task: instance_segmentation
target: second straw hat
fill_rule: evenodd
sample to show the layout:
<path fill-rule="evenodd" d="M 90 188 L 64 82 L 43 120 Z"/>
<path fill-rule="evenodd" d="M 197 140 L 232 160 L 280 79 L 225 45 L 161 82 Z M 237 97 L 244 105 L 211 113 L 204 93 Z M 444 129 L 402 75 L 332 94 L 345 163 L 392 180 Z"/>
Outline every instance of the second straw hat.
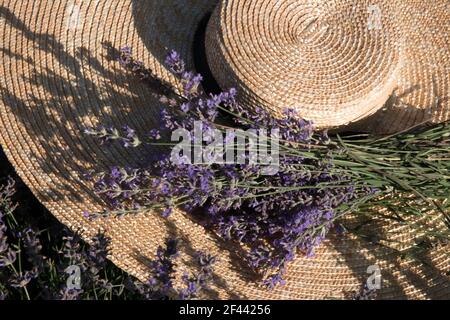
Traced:
<path fill-rule="evenodd" d="M 314 122 L 317 127 L 334 127 L 341 126 L 368 116 L 381 108 L 394 90 L 401 65 L 403 40 L 397 18 L 399 7 L 398 1 L 386 0 L 341 1 L 253 0 L 220 1 L 209 23 L 206 44 L 208 60 L 211 69 L 221 87 L 237 87 L 243 104 L 250 107 L 257 105 L 271 109 L 278 114 L 285 108 L 294 108 L 305 118 Z M 390 12 L 381 16 L 380 12 Z"/>

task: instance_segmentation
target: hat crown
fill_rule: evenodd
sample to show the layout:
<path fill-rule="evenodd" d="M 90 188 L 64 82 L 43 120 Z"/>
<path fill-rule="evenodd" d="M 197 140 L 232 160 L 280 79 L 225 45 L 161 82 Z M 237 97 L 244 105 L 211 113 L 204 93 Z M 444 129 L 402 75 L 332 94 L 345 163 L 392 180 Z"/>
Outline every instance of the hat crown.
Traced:
<path fill-rule="evenodd" d="M 400 30 L 395 21 L 395 1 L 380 0 L 372 1 L 346 1 L 332 2 L 328 1 L 294 0 L 279 1 L 275 0 L 231 0 L 220 2 L 213 13 L 208 26 L 206 45 L 208 61 L 217 81 L 222 88 L 236 87 L 241 95 L 241 102 L 250 108 L 256 105 L 268 108 L 279 114 L 286 108 L 296 109 L 304 117 L 312 121 L 319 127 L 337 127 L 362 118 L 381 108 L 394 89 L 396 76 L 401 62 Z M 370 10 L 375 5 L 378 10 Z M 373 29 L 371 23 L 377 24 Z"/>

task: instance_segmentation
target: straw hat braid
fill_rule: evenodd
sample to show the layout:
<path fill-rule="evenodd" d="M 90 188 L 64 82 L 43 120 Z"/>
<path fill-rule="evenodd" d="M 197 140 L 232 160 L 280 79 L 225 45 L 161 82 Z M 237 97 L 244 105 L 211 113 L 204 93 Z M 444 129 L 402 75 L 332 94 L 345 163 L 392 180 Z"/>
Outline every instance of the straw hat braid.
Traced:
<path fill-rule="evenodd" d="M 208 62 L 219 84 L 223 87 L 237 87 L 241 95 L 242 103 L 250 108 L 255 105 L 266 107 L 278 114 L 285 108 L 295 108 L 305 118 L 313 121 L 319 127 L 334 127 L 343 125 L 373 113 L 383 106 L 395 87 L 401 63 L 402 50 L 400 29 L 396 21 L 397 1 L 387 0 L 342 1 L 252 0 L 232 0 L 220 2 L 209 23 L 206 42 Z"/>
<path fill-rule="evenodd" d="M 402 131 L 425 122 L 439 123 L 450 119 L 450 2 L 446 0 L 435 0 L 431 6 L 428 1 L 414 0 L 402 1 L 398 19 L 405 39 L 405 62 L 402 67 L 399 78 L 398 87 L 384 108 L 371 117 L 358 124 L 355 128 L 381 134 L 389 134 Z"/>

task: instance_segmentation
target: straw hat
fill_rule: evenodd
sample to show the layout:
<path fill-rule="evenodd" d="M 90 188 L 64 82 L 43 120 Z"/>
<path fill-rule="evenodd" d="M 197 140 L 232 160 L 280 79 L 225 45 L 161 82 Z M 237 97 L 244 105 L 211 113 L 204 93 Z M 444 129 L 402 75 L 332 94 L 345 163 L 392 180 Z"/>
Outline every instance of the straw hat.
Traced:
<path fill-rule="evenodd" d="M 89 222 L 82 217 L 82 211 L 97 211 L 104 207 L 89 188 L 80 181 L 79 173 L 89 169 L 100 170 L 116 165 L 134 165 L 146 160 L 149 155 L 160 150 L 127 150 L 114 146 L 107 148 L 98 146 L 98 142 L 83 135 L 83 129 L 101 124 L 110 124 L 117 127 L 127 124 L 144 132 L 158 124 L 159 104 L 155 99 L 150 88 L 126 74 L 117 61 L 117 48 L 127 44 L 132 47 L 136 56 L 152 69 L 158 77 L 177 88 L 178 84 L 164 67 L 162 61 L 167 48 L 179 51 L 190 67 L 194 66 L 192 47 L 198 23 L 208 14 L 216 2 L 209 0 L 155 0 L 151 1 L 101 0 L 58 0 L 24 1 L 0 0 L 0 96 L 0 143 L 20 176 L 44 205 L 63 223 L 75 230 L 81 230 L 86 239 L 101 230 L 111 237 L 111 261 L 143 281 L 149 276 L 148 260 L 154 257 L 155 250 L 169 236 L 183 238 L 183 267 L 187 266 L 195 250 L 203 250 L 217 255 L 214 282 L 206 298 L 266 298 L 270 299 L 341 298 L 361 287 L 368 277 L 367 270 L 370 265 L 378 265 L 381 271 L 382 287 L 379 298 L 444 298 L 449 296 L 449 281 L 445 273 L 449 271 L 448 247 L 437 247 L 423 255 L 427 265 L 398 258 L 385 240 L 363 242 L 345 234 L 328 240 L 318 249 L 316 258 L 298 257 L 289 267 L 286 285 L 270 291 L 260 287 L 253 274 L 241 263 L 241 249 L 219 239 L 194 222 L 183 212 L 177 211 L 167 220 L 151 212 L 119 219 L 111 217 Z M 413 246 L 420 235 L 403 225 L 390 224 L 388 229 L 384 221 L 378 221 L 372 228 L 380 236 L 394 241 L 402 239 Z"/>
<path fill-rule="evenodd" d="M 398 85 L 394 93 L 384 108 L 371 117 L 356 125 L 357 128 L 381 134 L 389 134 L 408 129 L 424 122 L 438 123 L 450 120 L 450 4 L 448 0 L 435 0 L 431 6 L 428 1 L 413 0 L 401 1 L 402 21 L 401 25 L 407 46 L 405 48 L 405 62 L 401 70 Z"/>
<path fill-rule="evenodd" d="M 258 1 L 246 0 L 222 1 L 215 11 L 208 25 L 207 50 L 209 65 L 222 88 L 236 86 L 243 96 L 242 100 L 249 108 L 254 105 L 264 106 L 278 112 L 287 107 L 297 109 L 303 117 L 313 121 L 317 127 L 334 127 L 344 125 L 367 116 L 380 109 L 394 90 L 402 61 L 403 39 L 397 19 L 399 6 L 398 1 L 386 0 L 343 1 L 313 0 L 302 1 L 292 0 L 281 1 L 275 0 Z"/>

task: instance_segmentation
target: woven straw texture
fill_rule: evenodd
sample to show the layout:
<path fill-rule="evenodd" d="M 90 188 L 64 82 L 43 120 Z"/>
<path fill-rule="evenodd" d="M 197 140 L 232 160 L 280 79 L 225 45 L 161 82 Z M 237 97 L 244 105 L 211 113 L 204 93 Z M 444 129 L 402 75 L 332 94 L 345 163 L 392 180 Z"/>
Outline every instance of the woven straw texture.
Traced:
<path fill-rule="evenodd" d="M 356 125 L 356 128 L 379 134 L 389 134 L 408 129 L 425 122 L 439 123 L 450 119 L 450 2 L 446 0 L 436 0 L 432 2 L 416 0 L 408 0 L 400 2 L 402 6 L 401 25 L 405 39 L 405 62 L 402 67 L 397 88 L 384 108 L 371 117 Z"/>
<path fill-rule="evenodd" d="M 209 24 L 207 43 L 208 60 L 216 79 L 222 87 L 237 87 L 242 95 L 243 103 L 250 107 L 256 105 L 267 107 L 279 113 L 286 107 L 298 110 L 303 117 L 314 122 L 317 127 L 334 127 L 344 125 L 374 113 L 382 107 L 394 89 L 402 60 L 402 38 L 397 20 L 398 1 L 386 0 L 343 1 L 315 0 L 304 1 L 290 0 L 283 1 L 273 0 L 233 0 L 223 2 L 217 7 Z M 389 12 L 371 23 L 369 6 L 376 6 L 382 12 Z M 382 28 L 378 28 L 378 23 L 382 23 Z"/>
<path fill-rule="evenodd" d="M 82 133 L 83 129 L 101 124 L 110 124 L 118 127 L 124 124 L 146 131 L 157 124 L 159 109 L 150 89 L 124 72 L 116 60 L 119 46 L 128 45 L 134 48 L 135 55 L 163 79 L 177 85 L 161 62 L 168 48 L 177 50 L 192 65 L 192 43 L 197 24 L 215 3 L 209 0 L 120 1 L 116 0 L 68 1 L 18 1 L 0 0 L 0 93 L 0 143 L 21 177 L 43 204 L 63 223 L 75 230 L 80 230 L 86 239 L 101 230 L 112 238 L 110 259 L 120 267 L 144 281 L 148 278 L 148 261 L 167 236 L 181 237 L 184 242 L 181 267 L 188 266 L 196 249 L 207 251 L 218 255 L 213 286 L 205 298 L 290 299 L 344 298 L 348 292 L 359 290 L 368 277 L 366 270 L 370 265 L 379 264 L 382 276 L 382 288 L 379 292 L 379 298 L 450 298 L 448 246 L 435 247 L 423 256 L 426 264 L 400 259 L 387 246 L 392 242 L 380 241 L 364 242 L 347 235 L 332 238 L 320 247 L 315 258 L 307 259 L 299 256 L 289 267 L 286 286 L 269 291 L 258 286 L 253 274 L 242 263 L 242 249 L 221 241 L 188 218 L 183 212 L 176 211 L 169 220 L 162 219 L 158 214 L 149 213 L 120 219 L 111 217 L 89 222 L 82 218 L 82 211 L 96 211 L 102 208 L 101 203 L 79 179 L 78 174 L 89 169 L 101 170 L 113 165 L 137 164 L 145 160 L 147 155 L 159 151 L 154 149 L 136 152 L 113 146 L 109 148 L 100 147 L 96 140 L 85 137 Z M 381 237 L 393 240 L 403 239 L 412 244 L 422 236 L 402 225 L 388 224 L 380 221 L 370 228 Z"/>

